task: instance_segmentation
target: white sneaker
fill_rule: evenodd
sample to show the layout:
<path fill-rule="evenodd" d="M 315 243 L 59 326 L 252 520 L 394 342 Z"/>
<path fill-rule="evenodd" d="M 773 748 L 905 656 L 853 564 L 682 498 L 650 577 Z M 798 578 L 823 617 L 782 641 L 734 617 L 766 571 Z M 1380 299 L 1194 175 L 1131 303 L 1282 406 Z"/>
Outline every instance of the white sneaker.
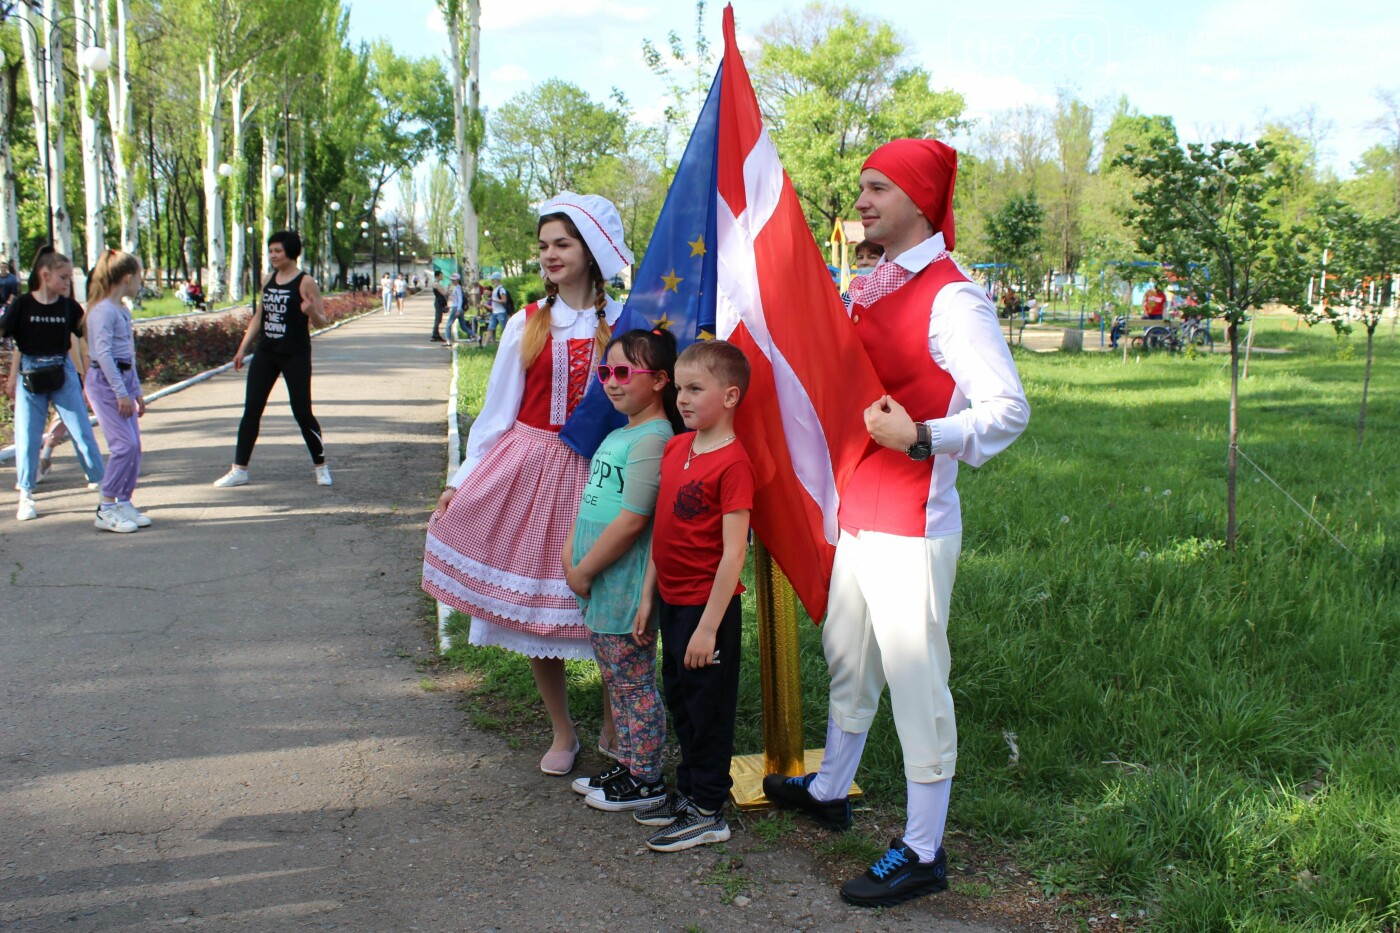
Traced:
<path fill-rule="evenodd" d="M 16 516 L 17 520 L 24 521 L 32 520 L 37 518 L 37 512 L 33 498 L 26 494 L 22 493 L 19 500 Z"/>
<path fill-rule="evenodd" d="M 137 524 L 128 517 L 120 506 L 112 506 L 106 509 L 99 507 L 96 511 L 94 524 L 97 529 L 121 533 L 132 533 L 138 530 Z"/>
<path fill-rule="evenodd" d="M 123 510 L 125 516 L 133 522 L 140 528 L 150 527 L 152 523 L 151 519 L 144 513 L 140 511 L 129 501 L 118 502 L 118 507 Z"/>
<path fill-rule="evenodd" d="M 90 491 L 95 491 L 100 489 L 100 482 L 87 482 L 87 489 Z"/>
<path fill-rule="evenodd" d="M 333 481 L 327 464 L 322 464 L 315 467 L 315 473 L 316 483 L 321 486 L 329 487 L 333 485 Z"/>
<path fill-rule="evenodd" d="M 245 485 L 248 481 L 248 471 L 232 467 L 229 472 L 217 480 L 212 484 L 216 487 L 225 488 Z"/>

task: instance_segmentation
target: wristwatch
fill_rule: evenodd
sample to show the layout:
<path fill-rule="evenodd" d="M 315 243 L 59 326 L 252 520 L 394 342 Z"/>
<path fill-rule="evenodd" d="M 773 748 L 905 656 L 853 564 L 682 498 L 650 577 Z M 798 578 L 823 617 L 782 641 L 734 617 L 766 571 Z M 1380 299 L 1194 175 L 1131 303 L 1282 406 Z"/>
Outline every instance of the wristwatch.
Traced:
<path fill-rule="evenodd" d="M 924 461 L 929 459 L 933 455 L 930 430 L 927 424 L 922 422 L 915 422 L 916 434 L 916 441 L 905 451 L 911 460 Z"/>

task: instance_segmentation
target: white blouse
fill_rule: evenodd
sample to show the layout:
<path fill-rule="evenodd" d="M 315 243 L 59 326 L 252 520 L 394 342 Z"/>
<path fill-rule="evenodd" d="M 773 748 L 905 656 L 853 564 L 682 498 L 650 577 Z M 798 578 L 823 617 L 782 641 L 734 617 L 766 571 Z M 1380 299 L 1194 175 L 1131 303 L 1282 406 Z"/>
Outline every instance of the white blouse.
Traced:
<path fill-rule="evenodd" d="M 503 330 L 487 386 L 482 409 L 471 426 L 462 463 L 447 485 L 458 488 L 485 455 L 516 422 L 524 396 L 526 375 L 521 359 L 521 342 L 527 315 L 523 311 L 510 317 Z M 557 297 L 551 309 L 551 335 L 554 340 L 589 339 L 595 335 L 597 328 L 596 310 L 592 307 L 582 310 L 573 308 Z M 621 303 L 609 296 L 604 315 L 610 326 L 615 325 L 623 309 Z"/>

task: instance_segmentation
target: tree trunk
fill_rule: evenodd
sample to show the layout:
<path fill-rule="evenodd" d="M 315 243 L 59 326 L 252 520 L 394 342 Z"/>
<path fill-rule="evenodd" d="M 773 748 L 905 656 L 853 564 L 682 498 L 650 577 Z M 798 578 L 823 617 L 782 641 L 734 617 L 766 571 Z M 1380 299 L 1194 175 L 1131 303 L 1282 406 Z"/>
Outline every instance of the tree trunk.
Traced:
<path fill-rule="evenodd" d="M 228 280 L 228 294 L 231 301 L 241 301 L 243 297 L 243 272 L 246 248 L 245 185 L 246 174 L 244 133 L 253 108 L 243 109 L 243 99 L 247 78 L 239 78 L 233 83 L 231 93 L 231 116 L 232 122 L 231 163 L 234 169 L 232 191 L 229 208 L 231 228 Z"/>
<path fill-rule="evenodd" d="M 1236 534 L 1237 449 L 1238 425 L 1239 347 L 1238 324 L 1232 319 L 1227 326 L 1227 336 L 1229 341 L 1231 360 L 1231 374 L 1229 416 L 1229 442 L 1227 461 L 1227 516 L 1226 545 L 1227 549 L 1234 549 Z"/>
<path fill-rule="evenodd" d="M 471 200 L 471 191 L 476 159 L 476 127 L 479 102 L 479 84 L 476 73 L 480 41 L 479 0 L 467 0 L 468 22 L 466 33 L 468 61 L 464 63 L 462 11 L 460 2 L 450 3 L 447 14 L 452 75 L 455 139 L 458 173 L 462 240 L 459 253 L 463 286 L 477 278 L 478 246 L 477 242 L 478 222 Z"/>
<path fill-rule="evenodd" d="M 17 187 L 11 140 L 14 118 L 18 74 L 22 62 L 6 63 L 0 72 L 0 252 L 18 270 L 20 266 Z"/>
<path fill-rule="evenodd" d="M 103 0 L 105 29 L 113 64 L 107 73 L 109 117 L 115 172 L 122 250 L 139 256 L 139 227 L 135 178 L 135 168 L 138 156 L 129 78 L 128 36 L 129 0 Z M 150 184 L 155 188 L 154 172 Z M 152 226 L 156 222 L 153 207 Z"/>
<path fill-rule="evenodd" d="M 64 176 L 66 167 L 64 126 L 61 118 L 64 99 L 64 79 L 62 46 L 57 30 L 50 34 L 47 22 L 26 4 L 22 3 L 18 5 L 19 15 L 34 29 L 24 28 L 19 29 L 29 81 L 30 97 L 36 134 L 36 146 L 40 146 L 41 158 L 48 160 L 45 167 L 47 195 L 51 212 L 48 219 L 53 228 L 53 245 L 62 255 L 72 256 L 71 219 L 67 210 Z M 61 16 L 56 0 L 42 0 L 42 16 L 52 23 Z M 46 44 L 43 49 L 35 46 L 34 39 L 36 35 Z M 41 50 L 44 58 L 43 71 L 44 84 L 40 83 Z M 47 108 L 47 124 L 45 120 L 45 104 Z"/>
<path fill-rule="evenodd" d="M 207 296 L 211 299 L 224 298 L 225 248 L 221 196 L 217 169 L 221 162 L 222 104 L 223 85 L 218 70 L 218 63 L 216 51 L 210 48 L 207 61 L 199 66 L 201 126 L 205 137 L 205 155 L 202 174 L 205 205 L 205 234 L 207 238 L 207 253 L 205 259 Z"/>
<path fill-rule="evenodd" d="M 95 43 L 97 24 L 96 12 L 90 0 L 74 0 L 74 16 L 82 25 L 74 29 L 76 50 L 79 62 L 78 73 L 79 97 L 80 138 L 84 177 L 85 231 L 86 270 L 92 270 L 106 247 L 103 180 L 100 132 L 94 97 L 97 74 L 81 65 L 83 51 Z"/>
<path fill-rule="evenodd" d="M 264 116 L 264 127 L 261 135 L 262 149 L 262 159 L 260 179 L 261 196 L 262 234 L 259 247 L 261 251 L 263 269 L 271 269 L 266 245 L 273 232 L 273 214 L 276 179 L 272 177 L 272 167 L 276 163 L 277 143 L 276 127 L 272 124 L 268 124 Z M 255 280 L 253 286 L 255 293 L 260 283 Z"/>
<path fill-rule="evenodd" d="M 1368 393 L 1372 367 L 1374 330 L 1379 322 L 1379 315 L 1377 315 L 1373 323 L 1368 324 L 1367 333 L 1366 358 L 1363 381 L 1363 387 L 1358 424 L 1358 449 L 1363 445 Z"/>

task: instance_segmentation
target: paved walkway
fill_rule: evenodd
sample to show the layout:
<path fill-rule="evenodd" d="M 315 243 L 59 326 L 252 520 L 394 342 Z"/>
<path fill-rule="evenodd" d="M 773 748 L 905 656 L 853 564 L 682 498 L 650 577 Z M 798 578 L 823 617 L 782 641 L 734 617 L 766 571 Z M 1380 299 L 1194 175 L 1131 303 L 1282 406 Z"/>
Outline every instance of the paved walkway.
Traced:
<path fill-rule="evenodd" d="M 588 811 L 564 783 L 537 774 L 537 740 L 519 751 L 466 725 L 449 691 L 425 692 L 413 660 L 431 657 L 433 611 L 418 589 L 424 523 L 442 482 L 448 352 L 427 340 L 431 305 L 418 297 L 404 317 L 369 316 L 316 339 L 314 397 L 336 486 L 319 489 L 280 387 L 273 393 L 247 487 L 222 491 L 209 486 L 228 466 L 243 395 L 243 375 L 229 373 L 153 404 L 143 423 L 148 454 L 137 500 L 156 524 L 132 536 L 97 532 L 92 526 L 93 499 L 66 447 L 37 496 L 40 520 L 15 523 L 12 493 L 0 497 L 0 733 L 0 930 L 322 929 L 409 930 L 799 929 L 982 930 L 947 918 L 968 905 L 952 898 L 877 915 L 844 907 L 811 855 L 740 832 L 731 846 L 755 884 L 744 907 L 723 904 L 723 886 L 703 883 L 726 856 L 711 848 L 665 857 L 646 851 L 629 817 Z"/>

